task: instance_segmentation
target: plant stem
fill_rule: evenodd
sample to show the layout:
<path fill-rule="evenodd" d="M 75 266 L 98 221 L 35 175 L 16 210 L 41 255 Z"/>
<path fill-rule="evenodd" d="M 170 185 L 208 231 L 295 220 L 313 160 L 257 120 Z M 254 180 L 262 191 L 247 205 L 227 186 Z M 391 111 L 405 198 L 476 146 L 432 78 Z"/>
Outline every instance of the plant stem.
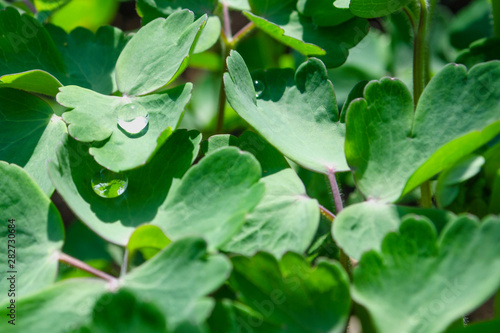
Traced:
<path fill-rule="evenodd" d="M 116 283 L 117 279 L 114 277 L 106 273 L 94 268 L 83 262 L 79 260 L 64 253 L 59 253 L 59 257 L 58 260 L 72 266 L 80 269 L 94 275 L 107 281 L 111 283 Z"/>
<path fill-rule="evenodd" d="M 333 197 L 335 202 L 336 214 L 338 215 L 343 209 L 343 204 L 341 196 L 336 178 L 334 169 L 330 169 L 328 172 L 328 177 L 332 191 Z M 352 269 L 351 258 L 340 248 L 340 255 L 339 260 L 341 264 L 344 268 L 350 277 L 352 277 Z"/>
<path fill-rule="evenodd" d="M 231 24 L 229 9 L 227 4 L 224 0 L 220 3 L 222 4 L 222 8 L 224 29 L 224 33 L 227 39 L 230 40 L 232 39 Z"/>
<path fill-rule="evenodd" d="M 335 218 L 335 215 L 326 208 L 320 204 L 319 205 L 320 211 L 321 215 L 322 215 L 327 218 L 330 222 L 333 222 Z"/>
<path fill-rule="evenodd" d="M 337 216 L 343 209 L 343 205 L 342 200 L 337 182 L 334 170 L 329 170 L 328 175 L 328 177 L 332 191 L 333 196 L 335 204 L 336 212 Z"/>
<path fill-rule="evenodd" d="M 127 246 L 124 251 L 124 254 L 122 263 L 120 271 L 120 277 L 122 277 L 126 275 L 128 269 L 129 253 Z"/>
<path fill-rule="evenodd" d="M 494 29 L 494 36 L 496 37 L 500 37 L 500 1 L 498 0 L 492 0 L 492 10 Z"/>
<path fill-rule="evenodd" d="M 420 15 L 418 27 L 414 39 L 413 80 L 414 104 L 415 110 L 416 108 L 420 97 L 424 89 L 426 80 L 425 78 L 426 70 L 426 48 L 425 50 L 427 35 L 428 9 L 426 0 L 419 0 L 420 6 Z"/>
<path fill-rule="evenodd" d="M 33 14 L 36 14 L 38 12 L 35 6 L 28 0 L 23 0 L 23 2 Z"/>
<path fill-rule="evenodd" d="M 426 0 L 418 0 L 420 7 L 420 16 L 414 39 L 414 51 L 413 74 L 413 84 L 414 106 L 415 111 L 416 111 L 419 100 L 424 90 L 425 86 L 428 82 L 430 78 L 430 68 L 429 53 L 427 49 L 428 39 L 428 27 L 435 3 L 435 0 L 430 0 L 429 5 Z M 421 185 L 421 206 L 428 208 L 432 207 L 432 194 L 429 180 Z"/>
<path fill-rule="evenodd" d="M 248 35 L 255 27 L 255 24 L 252 22 L 250 22 L 234 35 L 230 42 L 231 46 L 231 49 L 235 49 L 236 47 L 242 39 Z"/>

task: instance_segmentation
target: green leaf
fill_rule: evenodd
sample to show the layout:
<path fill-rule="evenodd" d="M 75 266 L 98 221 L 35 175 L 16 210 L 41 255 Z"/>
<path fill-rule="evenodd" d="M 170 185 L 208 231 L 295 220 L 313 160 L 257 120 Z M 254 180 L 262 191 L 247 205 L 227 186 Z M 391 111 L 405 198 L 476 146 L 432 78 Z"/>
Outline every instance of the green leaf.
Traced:
<path fill-rule="evenodd" d="M 267 187 L 264 196 L 260 202 L 247 217 L 246 221 L 241 230 L 223 249 L 227 251 L 248 255 L 252 255 L 259 251 L 266 251 L 280 258 L 286 251 L 304 252 L 311 243 L 318 227 L 320 215 L 317 201 L 308 197 L 300 179 L 292 169 L 286 169 L 260 180 Z"/>
<path fill-rule="evenodd" d="M 274 174 L 290 167 L 285 158 L 272 146 L 259 135 L 250 131 L 246 131 L 238 138 L 231 135 L 216 135 L 211 137 L 202 144 L 202 150 L 206 155 L 218 149 L 229 146 L 234 146 L 250 153 L 255 156 L 261 165 L 263 177 Z"/>
<path fill-rule="evenodd" d="M 115 66 L 118 58 L 127 43 L 129 38 L 124 35 L 122 31 L 116 28 L 108 26 L 99 28 L 95 34 L 88 30 L 81 28 L 77 28 L 68 34 L 56 26 L 48 25 L 46 28 L 53 40 L 63 59 L 66 75 L 65 80 L 66 84 L 71 84 L 94 90 L 96 92 L 107 95 L 117 91 L 117 86 L 115 76 Z"/>
<path fill-rule="evenodd" d="M 297 7 L 300 14 L 307 16 L 312 18 L 312 22 L 318 26 L 335 26 L 343 23 L 349 20 L 354 17 L 354 16 L 349 9 L 335 7 L 332 0 L 298 0 Z"/>
<path fill-rule="evenodd" d="M 409 217 L 402 222 L 399 232 L 387 235 L 382 244 L 382 252 L 371 251 L 363 255 L 358 268 L 354 270 L 354 283 L 352 294 L 354 300 L 367 308 L 378 330 L 382 332 L 417 332 L 436 333 L 441 332 L 455 320 L 479 306 L 491 296 L 500 286 L 500 268 L 498 235 L 500 231 L 500 220 L 496 217 L 488 217 L 481 223 L 467 216 L 463 216 L 448 225 L 438 238 L 432 224 L 424 218 Z"/>
<path fill-rule="evenodd" d="M 5 292 L 0 296 L 0 303 L 6 302 L 10 299 L 31 294 L 54 282 L 57 274 L 58 254 L 63 244 L 64 232 L 61 217 L 55 206 L 26 172 L 18 166 L 0 162 L 0 177 L 2 181 L 0 185 L 0 208 L 4 225 L 0 233 L 0 241 L 4 244 L 2 252 L 4 260 L 4 272 L 7 271 L 1 280 L 0 285 Z M 8 292 L 11 282 L 15 284 L 14 295 L 8 296 Z M 14 275 L 13 282 L 7 279 Z M 15 220 L 12 224 L 6 220 Z"/>
<path fill-rule="evenodd" d="M 119 89 L 122 93 L 129 95 L 143 95 L 159 89 L 170 82 L 178 72 L 189 55 L 193 45 L 202 25 L 206 19 L 205 15 L 195 21 L 193 13 L 185 10 L 170 15 L 167 19 L 159 18 L 151 22 L 139 30 L 132 38 L 118 58 L 116 66 L 116 76 Z"/>
<path fill-rule="evenodd" d="M 116 293 L 108 293 L 103 295 L 96 303 L 93 312 L 93 318 L 92 323 L 89 327 L 89 332 L 98 333 L 113 333 L 117 332 L 126 333 L 134 333 L 138 332 L 145 333 L 166 333 L 166 322 L 164 316 L 153 303 L 147 303 L 139 301 L 133 293 L 125 289 L 121 289 Z"/>
<path fill-rule="evenodd" d="M 146 259 L 150 259 L 153 253 L 155 254 L 172 242 L 167 238 L 161 229 L 155 226 L 151 225 L 142 225 L 137 228 L 132 234 L 128 242 L 127 247 L 129 254 L 128 253 L 129 258 L 133 257 L 134 253 L 138 250 L 144 249 L 148 251 L 145 257 Z"/>
<path fill-rule="evenodd" d="M 385 204 L 372 201 L 368 201 L 346 207 L 336 218 L 335 222 L 332 226 L 332 234 L 336 242 L 344 251 L 349 257 L 359 260 L 364 252 L 371 250 L 380 250 L 380 245 L 385 236 L 390 232 L 398 230 L 401 223 L 401 219 L 408 214 L 414 214 L 427 217 L 431 220 L 439 231 L 450 221 L 456 218 L 454 214 L 442 210 L 432 209 L 426 209 Z"/>
<path fill-rule="evenodd" d="M 493 138 L 500 132 L 500 106 L 497 102 L 500 98 L 500 61 L 474 66 L 468 73 L 464 66 L 450 64 L 434 77 L 424 91 L 414 115 L 412 98 L 407 88 L 398 80 L 386 78 L 367 84 L 364 93 L 364 99 L 358 99 L 351 103 L 347 113 L 346 158 L 354 172 L 357 186 L 367 198 L 384 201 L 394 201 L 444 169 L 475 150 Z M 466 122 L 461 120 L 470 119 Z"/>
<path fill-rule="evenodd" d="M 0 75 L 19 73 L 35 69 L 47 72 L 54 76 L 62 83 L 65 77 L 63 60 L 49 34 L 36 19 L 28 15 L 20 15 L 18 11 L 12 8 L 7 8 L 4 10 L 0 11 L 0 48 L 2 51 L 0 54 Z"/>
<path fill-rule="evenodd" d="M 39 98 L 23 91 L 7 88 L 0 88 L 0 160 L 19 165 L 35 180 L 47 195 L 51 195 L 54 188 L 47 176 L 46 165 L 47 160 L 55 157 L 55 148 L 61 137 L 66 131 L 66 127 L 61 118 L 56 116 L 50 106 Z"/>
<path fill-rule="evenodd" d="M 113 171 L 120 171 L 135 168 L 146 163 L 161 145 L 164 137 L 168 135 L 168 131 L 177 127 L 182 113 L 190 97 L 192 85 L 190 83 L 155 94 L 138 97 L 129 97 L 105 96 L 89 90 L 75 86 L 63 87 L 57 97 L 59 103 L 74 110 L 64 113 L 63 118 L 68 125 L 68 131 L 71 136 L 79 141 L 93 143 L 89 150 L 98 163 Z M 148 122 L 144 130 L 136 135 L 131 134 L 117 125 L 117 121 L 120 109 L 129 104 L 148 113 Z"/>
<path fill-rule="evenodd" d="M 206 243 L 202 240 L 197 238 L 185 238 L 169 245 L 153 258 L 129 273 L 122 279 L 121 286 L 131 290 L 142 302 L 154 302 L 166 317 L 168 328 L 172 330 L 184 321 L 200 323 L 206 320 L 213 306 L 214 301 L 206 296 L 221 286 L 230 274 L 231 265 L 228 259 L 221 255 L 207 255 Z"/>
<path fill-rule="evenodd" d="M 450 168 L 443 171 L 439 176 L 436 188 L 436 193 L 435 197 L 439 207 L 445 207 L 452 203 L 458 194 L 459 190 L 458 184 L 465 182 L 476 175 L 481 171 L 481 167 L 484 165 L 485 161 L 484 157 L 476 155 L 472 155 L 454 165 Z"/>
<path fill-rule="evenodd" d="M 238 298 L 257 313 L 260 321 L 276 327 L 276 332 L 344 332 L 349 315 L 351 303 L 349 295 L 349 278 L 338 262 L 320 261 L 317 267 L 312 268 L 300 255 L 291 252 L 286 254 L 279 263 L 271 254 L 259 253 L 251 258 L 237 256 L 232 258 L 234 268 L 230 280 L 230 284 L 233 289 L 238 291 Z"/>
<path fill-rule="evenodd" d="M 487 38 L 476 41 L 469 46 L 469 48 L 460 53 L 456 60 L 457 63 L 463 64 L 470 68 L 477 64 L 493 60 L 500 60 L 500 37 L 494 37 L 490 38 Z"/>
<path fill-rule="evenodd" d="M 259 202 L 264 194 L 264 185 L 258 182 L 261 175 L 261 169 L 256 159 L 250 154 L 233 147 L 228 147 L 217 151 L 205 157 L 185 174 L 180 183 L 173 187 L 161 209 L 162 219 L 156 219 L 153 224 L 159 226 L 170 239 L 174 240 L 182 237 L 195 235 L 203 237 L 211 250 L 221 246 L 231 239 L 241 228 L 245 221 L 245 217 Z"/>
<path fill-rule="evenodd" d="M 464 49 L 468 48 L 470 44 L 480 39 L 488 37 L 493 37 L 493 30 L 492 9 L 491 2 L 487 0 L 477 0 L 471 2 L 468 6 L 464 7 L 457 13 L 452 21 L 448 23 L 449 36 L 451 44 L 458 49 Z"/>
<path fill-rule="evenodd" d="M 3 332 L 11 332 L 36 333 L 44 332 L 63 333 L 72 332 L 90 320 L 93 307 L 97 299 L 105 292 L 107 287 L 106 283 L 101 280 L 95 279 L 80 278 L 68 280 L 55 284 L 40 292 L 29 296 L 16 299 L 16 318 L 15 325 L 8 324 L 6 315 L 8 303 L 1 304 L 1 310 L 2 320 L 0 322 L 0 330 Z M 19 288 L 22 284 L 17 285 Z"/>
<path fill-rule="evenodd" d="M 248 11 L 251 10 L 248 0 L 224 0 L 227 4 L 229 8 L 236 10 L 244 11 L 244 10 Z"/>
<path fill-rule="evenodd" d="M 176 131 L 167 140 L 152 159 L 143 167 L 124 173 L 128 178 L 128 188 L 122 195 L 115 198 L 103 198 L 96 194 L 91 185 L 91 180 L 97 172 L 102 169 L 87 152 L 89 146 L 76 141 L 66 136 L 57 153 L 57 162 L 50 162 L 48 167 L 50 176 L 55 187 L 75 214 L 91 229 L 103 238 L 119 245 L 126 246 L 131 235 L 138 226 L 145 223 L 150 223 L 156 219 L 164 220 L 165 216 L 159 208 L 164 202 L 172 182 L 173 178 L 180 178 L 188 169 L 198 154 L 199 144 L 201 137 L 197 132 Z"/>
<path fill-rule="evenodd" d="M 295 49 L 306 56 L 321 56 L 320 58 L 328 68 L 337 67 L 344 63 L 348 55 L 348 50 L 360 42 L 367 35 L 370 26 L 366 20 L 359 18 L 354 18 L 334 27 L 320 27 L 314 24 L 311 18 L 301 15 L 296 9 L 297 0 L 288 0 L 284 1 L 276 0 L 250 0 L 249 2 L 253 12 L 244 12 L 245 16 L 254 23 L 257 27 L 282 43 Z"/>
<path fill-rule="evenodd" d="M 137 3 L 138 14 L 142 16 L 142 24 L 144 25 L 159 17 L 163 17 L 165 18 L 174 13 L 183 9 L 188 9 L 194 13 L 197 19 L 207 13 L 208 18 L 202 29 L 196 43 L 193 53 L 200 53 L 209 49 L 218 41 L 221 31 L 221 23 L 219 17 L 213 14 L 218 4 L 218 0 L 139 0 Z"/>
<path fill-rule="evenodd" d="M 57 1 L 55 9 L 53 3 L 48 6 L 39 6 L 44 3 L 55 1 L 35 1 L 39 10 L 53 10 L 52 14 L 50 17 L 50 23 L 59 26 L 68 32 L 73 30 L 78 27 L 83 27 L 95 31 L 101 26 L 107 24 L 111 23 L 116 14 L 118 7 L 118 0 L 90 0 L 80 1 L 76 0 L 70 1 Z"/>
<path fill-rule="evenodd" d="M 219 0 L 137 0 L 137 7 L 143 18 L 143 22 L 149 22 L 159 17 L 166 17 L 174 13 L 183 9 L 188 9 L 194 13 L 198 18 L 204 14 L 212 14 L 216 8 Z"/>
<path fill-rule="evenodd" d="M 326 174 L 331 171 L 345 171 L 349 170 L 344 154 L 345 124 L 339 122 L 339 115 L 332 83 L 328 80 L 326 69 L 318 59 L 312 59 L 301 65 L 295 74 L 290 69 L 276 69 L 256 73 L 252 78 L 241 56 L 236 52 L 232 52 L 227 61 L 229 73 L 224 74 L 224 80 L 228 101 L 235 110 L 241 116 L 274 146 L 286 156 L 306 168 Z M 257 82 L 257 87 L 264 90 L 257 97 L 253 81 Z"/>
<path fill-rule="evenodd" d="M 15 9 L 8 9 L 0 12 L 0 47 L 3 51 L 0 55 L 0 81 L 4 82 L 0 86 L 5 84 L 14 88 L 55 96 L 58 88 L 62 85 L 74 84 L 93 89 L 104 94 L 109 94 L 116 91 L 116 86 L 114 70 L 117 59 L 127 40 L 121 31 L 115 28 L 103 27 L 94 34 L 82 28 L 77 29 L 68 35 L 60 29 L 50 25 L 45 28 L 33 18 L 27 15 L 20 15 Z"/>
<path fill-rule="evenodd" d="M 4 87 L 24 90 L 28 92 L 50 96 L 56 96 L 62 84 L 53 76 L 45 71 L 37 70 L 33 70 L 15 74 L 8 74 L 0 77 L 0 88 Z"/>
<path fill-rule="evenodd" d="M 389 0 L 391 1 L 383 0 L 350 0 L 349 8 L 352 12 L 356 16 L 368 18 L 374 18 L 388 15 L 393 13 L 404 7 L 409 4 L 412 0 Z"/>

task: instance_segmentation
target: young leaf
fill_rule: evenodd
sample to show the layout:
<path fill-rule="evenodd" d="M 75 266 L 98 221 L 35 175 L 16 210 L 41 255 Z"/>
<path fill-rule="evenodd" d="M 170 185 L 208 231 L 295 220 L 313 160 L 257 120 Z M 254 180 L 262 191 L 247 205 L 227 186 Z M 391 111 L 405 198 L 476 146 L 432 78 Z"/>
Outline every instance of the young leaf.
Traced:
<path fill-rule="evenodd" d="M 436 333 L 444 331 L 449 324 L 480 305 L 494 293 L 500 285 L 500 268 L 498 235 L 500 231 L 500 220 L 496 217 L 488 217 L 481 223 L 467 216 L 463 216 L 446 226 L 438 239 L 434 228 L 428 220 L 423 218 L 410 217 L 403 221 L 398 232 L 387 235 L 382 244 L 382 252 L 371 251 L 363 255 L 358 268 L 354 270 L 354 286 L 352 290 L 353 299 L 367 308 L 377 328 L 382 332 L 405 332 L 410 333 L 417 332 Z"/>
<path fill-rule="evenodd" d="M 102 169 L 88 153 L 88 145 L 76 141 L 66 136 L 57 153 L 57 162 L 50 162 L 48 166 L 49 174 L 54 185 L 65 201 L 77 216 L 91 229 L 103 238 L 119 245 L 126 246 L 131 235 L 138 226 L 145 223 L 150 223 L 156 219 L 163 219 L 159 208 L 165 200 L 173 179 L 182 177 L 197 156 L 201 137 L 197 132 L 176 131 L 172 134 L 149 162 L 143 167 L 124 173 L 128 179 L 128 185 L 126 191 L 121 195 L 115 198 L 104 198 L 95 193 L 92 187 L 92 178 Z"/>
<path fill-rule="evenodd" d="M 260 321 L 275 326 L 275 332 L 297 333 L 302 332 L 343 332 L 348 319 L 351 305 L 349 294 L 349 280 L 347 274 L 337 262 L 321 261 L 316 268 L 311 268 L 307 262 L 299 255 L 289 251 L 279 262 L 271 255 L 264 253 L 260 253 L 250 258 L 238 256 L 232 258 L 234 268 L 230 280 L 230 284 L 233 289 L 238 291 L 239 299 L 256 312 Z"/>
<path fill-rule="evenodd" d="M 207 242 L 210 249 L 220 247 L 228 241 L 239 231 L 245 221 L 245 217 L 259 202 L 264 194 L 264 185 L 258 182 L 261 175 L 261 169 L 256 159 L 250 154 L 233 147 L 228 147 L 217 151 L 207 156 L 189 170 L 182 179 L 169 193 L 164 205 L 160 209 L 162 218 L 156 219 L 153 224 L 159 226 L 169 238 L 174 240 L 182 237 L 194 235 L 203 237 Z"/>
<path fill-rule="evenodd" d="M 139 250 L 143 250 L 144 258 L 149 259 L 155 254 L 171 243 L 170 239 L 167 238 L 161 229 L 155 226 L 151 225 L 141 225 L 133 232 L 128 242 L 127 247 L 129 254 L 128 253 L 129 258 L 132 258 L 135 252 Z"/>
<path fill-rule="evenodd" d="M 56 96 L 62 84 L 53 76 L 46 72 L 41 70 L 33 70 L 24 72 L 12 74 L 7 74 L 0 77 L 0 88 L 11 88 L 23 90 L 28 92 L 50 96 Z"/>
<path fill-rule="evenodd" d="M 6 315 L 9 311 L 6 307 L 10 304 L 6 302 L 1 304 L 1 313 L 3 320 L 0 321 L 0 330 L 3 332 L 11 332 L 36 333 L 45 332 L 62 333 L 73 332 L 83 325 L 90 321 L 93 307 L 95 303 L 101 295 L 105 293 L 108 286 L 102 280 L 94 279 L 81 278 L 63 281 L 53 285 L 35 294 L 16 299 L 16 316 L 15 325 L 9 324 Z M 29 272 L 28 269 L 22 272 Z"/>
<path fill-rule="evenodd" d="M 66 131 L 66 127 L 61 118 L 56 116 L 50 106 L 37 97 L 22 91 L 8 88 L 0 88 L 0 160 L 19 165 L 34 179 L 45 193 L 50 196 L 54 188 L 47 176 L 46 165 L 47 160 L 55 157 L 55 148 L 61 137 Z"/>
<path fill-rule="evenodd" d="M 191 51 L 193 45 L 202 25 L 206 19 L 205 15 L 195 21 L 193 13 L 184 9 L 171 15 L 167 19 L 159 18 L 151 22 L 142 28 L 133 37 L 121 53 L 116 65 L 116 77 L 119 90 L 126 95 L 141 95 L 149 93 L 158 89 L 169 83 L 180 70 Z"/>
<path fill-rule="evenodd" d="M 446 211 L 434 209 L 426 209 L 384 204 L 371 201 L 361 203 L 352 205 L 346 208 L 336 217 L 335 222 L 332 226 L 332 235 L 338 245 L 352 258 L 359 260 L 364 252 L 371 250 L 380 250 L 380 245 L 385 236 L 390 232 L 398 230 L 401 223 L 401 219 L 408 214 L 413 214 L 428 217 L 439 231 L 450 221 L 455 219 L 455 215 Z"/>
<path fill-rule="evenodd" d="M 247 217 L 246 221 L 241 230 L 223 249 L 227 251 L 248 255 L 252 255 L 259 251 L 266 251 L 279 258 L 288 251 L 304 252 L 312 241 L 318 227 L 320 215 L 317 201 L 308 197 L 300 179 L 292 169 L 286 169 L 260 180 L 267 187 L 264 196 L 260 202 Z"/>
<path fill-rule="evenodd" d="M 236 111 L 241 116 L 275 147 L 292 160 L 306 168 L 326 174 L 331 170 L 340 171 L 345 171 L 349 170 L 344 154 L 344 147 L 345 125 L 339 121 L 339 115 L 332 83 L 328 80 L 326 69 L 318 59 L 312 59 L 301 65 L 295 74 L 289 69 L 277 69 L 256 73 L 252 78 L 242 58 L 235 50 L 227 60 L 229 73 L 224 74 L 224 79 L 228 101 Z M 257 95 L 254 80 L 258 90 L 262 90 Z"/>
<path fill-rule="evenodd" d="M 218 4 L 218 0 L 169 0 L 165 1 L 137 0 L 137 6 L 138 14 L 142 16 L 142 24 L 144 25 L 157 18 L 162 17 L 167 17 L 172 14 L 183 9 L 188 9 L 194 12 L 196 19 L 204 15 L 204 14 L 208 15 L 206 22 L 201 31 L 196 43 L 193 53 L 200 53 L 207 50 L 217 42 L 220 36 L 221 30 L 221 23 L 219 17 L 213 14 Z"/>
<path fill-rule="evenodd" d="M 353 18 L 339 25 L 332 27 L 323 27 L 315 25 L 310 18 L 302 15 L 296 10 L 297 0 L 288 0 L 284 1 L 278 0 L 250 0 L 249 2 L 253 12 L 244 12 L 245 16 L 254 23 L 257 27 L 282 43 L 295 49 L 305 55 L 310 56 L 312 55 L 317 56 L 323 61 L 328 68 L 337 67 L 344 63 L 348 55 L 348 50 L 360 42 L 367 35 L 370 26 L 366 20 L 359 18 Z"/>
<path fill-rule="evenodd" d="M 93 143 L 89 150 L 97 162 L 109 169 L 117 172 L 132 169 L 145 164 L 161 145 L 169 131 L 177 127 L 182 113 L 190 97 L 192 85 L 188 83 L 156 94 L 138 97 L 127 97 L 107 96 L 76 86 L 63 87 L 57 97 L 58 102 L 72 110 L 63 114 L 63 118 L 68 125 L 68 131 L 70 135 L 79 141 Z M 143 110 L 146 123 L 145 127 L 135 135 L 133 131 L 129 132 L 119 124 L 120 111 L 128 107 L 132 107 L 139 111 Z M 134 154 L 129 153 L 134 150 Z"/>
<path fill-rule="evenodd" d="M 500 62 L 490 62 L 475 66 L 467 73 L 464 66 L 448 65 L 432 79 L 419 100 L 417 111 L 413 113 L 412 97 L 402 82 L 387 78 L 369 83 L 364 90 L 364 99 L 359 99 L 352 102 L 347 113 L 346 155 L 349 165 L 353 168 L 357 186 L 366 197 L 387 202 L 394 201 L 431 177 L 492 139 L 500 130 L 500 106 L 497 102 L 500 98 Z"/>
<path fill-rule="evenodd" d="M 5 224 L 0 233 L 0 240 L 4 246 L 2 252 L 5 262 L 4 273 L 0 285 L 6 292 L 0 296 L 0 304 L 10 299 L 7 292 L 12 282 L 15 286 L 13 291 L 16 297 L 29 295 L 41 289 L 55 281 L 57 273 L 58 261 L 58 253 L 61 249 L 63 244 L 64 232 L 61 218 L 59 213 L 48 197 L 44 194 L 40 188 L 24 170 L 17 166 L 1 161 L 0 166 L 0 209 Z M 9 280 L 12 273 L 15 277 L 13 281 Z M 5 312 L 5 307 L 2 307 L 2 312 Z M 13 220 L 12 224 L 7 220 Z"/>
<path fill-rule="evenodd" d="M 409 4 L 411 0 L 350 0 L 349 8 L 352 12 L 356 16 L 368 18 L 374 18 L 388 15 L 393 13 Z"/>
<path fill-rule="evenodd" d="M 214 301 L 206 296 L 222 285 L 230 273 L 231 265 L 228 259 L 221 255 L 207 255 L 206 243 L 202 239 L 196 238 L 185 238 L 169 245 L 153 258 L 126 275 L 121 283 L 122 287 L 129 289 L 143 302 L 154 302 L 166 317 L 168 328 L 172 330 L 184 321 L 200 323 L 206 320 L 213 306 Z"/>

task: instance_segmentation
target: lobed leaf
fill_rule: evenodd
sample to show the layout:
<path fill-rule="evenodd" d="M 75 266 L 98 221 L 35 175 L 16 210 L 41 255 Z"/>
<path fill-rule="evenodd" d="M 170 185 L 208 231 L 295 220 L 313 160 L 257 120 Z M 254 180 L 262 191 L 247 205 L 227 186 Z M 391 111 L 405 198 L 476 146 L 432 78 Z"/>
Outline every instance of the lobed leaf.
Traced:
<path fill-rule="evenodd" d="M 348 319 L 351 305 L 349 294 L 349 280 L 345 272 L 337 262 L 321 261 L 317 267 L 312 268 L 300 255 L 291 252 L 284 255 L 279 263 L 273 256 L 266 253 L 260 253 L 250 258 L 238 256 L 232 258 L 234 269 L 229 281 L 232 288 L 238 291 L 238 299 L 254 311 L 264 327 L 273 327 L 272 332 L 343 332 Z M 253 321 L 240 321 L 238 327 L 255 326 Z"/>
<path fill-rule="evenodd" d="M 143 95 L 154 91 L 168 84 L 178 73 L 191 51 L 202 25 L 206 19 L 205 15 L 195 21 L 193 13 L 186 10 L 182 10 L 170 15 L 167 19 L 159 18 L 149 23 L 138 31 L 123 50 L 116 64 L 116 77 L 119 90 L 126 95 Z"/>
<path fill-rule="evenodd" d="M 367 308 L 377 328 L 382 332 L 418 332 L 435 333 L 444 331 L 449 324 L 480 305 L 490 297 L 500 286 L 500 262 L 498 255 L 500 244 L 497 238 L 500 231 L 500 220 L 496 217 L 486 218 L 481 224 L 472 217 L 462 216 L 447 225 L 437 239 L 435 227 L 425 218 L 409 217 L 403 221 L 398 232 L 388 234 L 383 241 L 381 252 L 371 251 L 363 255 L 358 268 L 354 270 L 354 282 L 352 294 L 354 300 Z"/>
<path fill-rule="evenodd" d="M 500 62 L 490 62 L 475 66 L 467 73 L 464 66 L 448 65 L 432 79 L 419 100 L 417 111 L 413 113 L 412 97 L 402 82 L 387 78 L 369 83 L 364 89 L 364 99 L 355 100 L 350 104 L 347 114 L 346 158 L 354 173 L 357 186 L 367 198 L 388 202 L 396 200 L 459 159 L 469 154 L 496 136 L 500 131 L 500 106 L 496 102 L 500 97 Z"/>
<path fill-rule="evenodd" d="M 295 75 L 288 69 L 275 69 L 256 73 L 252 78 L 241 56 L 235 50 L 227 60 L 228 72 L 224 76 L 225 87 L 228 101 L 238 114 L 242 117 L 273 145 L 286 156 L 302 166 L 309 169 L 326 174 L 331 170 L 340 171 L 345 171 L 349 170 L 344 154 L 344 147 L 345 125 L 339 121 L 339 116 L 333 87 L 327 76 L 326 68 L 318 59 L 311 59 L 299 67 Z M 263 86 L 263 91 L 257 95 L 253 84 L 254 80 Z"/>
<path fill-rule="evenodd" d="M 192 84 L 188 83 L 156 94 L 138 97 L 129 97 L 105 96 L 89 90 L 75 86 L 63 87 L 57 97 L 59 103 L 72 110 L 63 114 L 63 118 L 68 125 L 68 132 L 75 139 L 84 142 L 93 143 L 88 150 L 98 163 L 113 171 L 120 171 L 132 169 L 145 164 L 162 144 L 171 131 L 177 127 L 185 106 L 189 100 L 192 88 Z M 143 132 L 133 135 L 122 129 L 117 122 L 120 109 L 128 104 L 144 108 L 148 115 L 148 122 Z M 134 150 L 134 154 L 129 153 Z"/>

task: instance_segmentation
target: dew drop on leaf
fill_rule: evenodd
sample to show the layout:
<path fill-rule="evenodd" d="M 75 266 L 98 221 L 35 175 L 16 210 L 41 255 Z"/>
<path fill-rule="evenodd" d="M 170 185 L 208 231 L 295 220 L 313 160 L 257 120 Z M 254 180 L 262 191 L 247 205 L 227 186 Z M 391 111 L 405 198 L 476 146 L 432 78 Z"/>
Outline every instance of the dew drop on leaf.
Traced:
<path fill-rule="evenodd" d="M 261 96 L 265 89 L 265 87 L 264 83 L 258 80 L 255 80 L 254 83 L 254 89 L 256 93 L 256 96 L 257 98 Z"/>
<path fill-rule="evenodd" d="M 125 131 L 130 134 L 138 134 L 145 130 L 148 124 L 149 120 L 149 114 L 143 106 L 139 104 L 129 103 L 121 107 L 118 111 L 117 120 L 119 127 Z"/>
<path fill-rule="evenodd" d="M 91 181 L 92 188 L 96 194 L 104 198 L 115 198 L 123 194 L 127 188 L 128 184 L 128 178 L 125 174 L 121 173 L 116 173 L 104 168 L 97 172 L 94 176 Z"/>

